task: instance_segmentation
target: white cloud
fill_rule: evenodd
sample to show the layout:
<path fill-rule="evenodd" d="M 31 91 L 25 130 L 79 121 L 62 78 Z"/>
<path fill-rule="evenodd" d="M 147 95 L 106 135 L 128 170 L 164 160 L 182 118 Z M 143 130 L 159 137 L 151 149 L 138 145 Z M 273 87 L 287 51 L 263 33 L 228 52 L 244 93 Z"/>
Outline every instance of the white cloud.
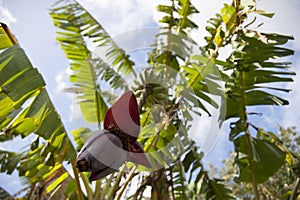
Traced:
<path fill-rule="evenodd" d="M 68 68 L 64 70 L 59 72 L 60 73 L 56 74 L 55 78 L 56 88 L 55 92 L 58 93 L 64 92 L 62 91 L 70 86 L 69 76 L 72 74 L 72 71 Z"/>
<path fill-rule="evenodd" d="M 12 23 L 15 23 L 17 20 L 12 14 L 6 7 L 7 6 L 3 5 L 2 1 L 0 1 L 0 16 L 1 22 L 7 24 L 8 26 Z"/>
<path fill-rule="evenodd" d="M 104 0 L 100 1 L 86 0 L 80 0 L 83 7 L 93 14 L 93 15 L 108 32 L 112 35 L 130 30 L 142 28 L 146 26 L 154 26 L 153 15 L 154 15 L 156 2 L 152 1 L 136 0 L 126 0 L 118 1 Z"/>
<path fill-rule="evenodd" d="M 69 80 L 69 77 L 72 73 L 72 71 L 68 68 L 61 71 L 55 75 L 55 88 L 52 92 L 52 93 L 54 97 L 54 102 L 60 102 L 56 104 L 57 109 L 61 111 L 60 114 L 61 114 L 63 119 L 65 119 L 64 122 L 71 126 L 71 124 L 74 120 L 74 116 L 77 116 L 78 113 L 74 109 L 74 101 L 75 97 L 74 94 L 65 92 L 64 89 L 71 87 L 72 87 L 72 85 Z"/>
<path fill-rule="evenodd" d="M 65 123 L 68 123 L 69 128 L 71 127 L 73 128 L 69 130 L 79 129 L 77 128 L 90 126 L 90 125 L 86 123 L 82 116 L 81 109 L 78 103 L 75 102 L 79 101 L 74 93 L 65 92 L 64 90 L 71 87 L 75 87 L 73 86 L 69 79 L 70 75 L 74 72 L 68 68 L 64 70 L 63 70 L 56 74 L 55 79 L 55 90 L 53 91 L 55 100 L 53 101 L 55 102 L 59 102 L 59 104 L 55 105 L 58 107 L 61 112 L 60 113 Z M 91 127 L 93 127 L 92 124 Z"/>
<path fill-rule="evenodd" d="M 300 14 L 299 10 L 300 6 L 300 1 L 298 0 L 289 0 L 291 1 L 278 0 L 274 1 L 274 0 L 263 0 L 258 1 L 258 8 L 270 12 L 274 12 L 275 14 L 273 18 L 271 19 L 264 18 L 264 24 L 261 28 L 261 30 L 263 30 L 267 32 L 274 32 L 283 34 L 292 35 L 296 38 L 295 39 L 292 43 L 294 48 L 295 48 L 300 51 L 300 44 L 298 40 L 299 40 L 300 36 L 300 29 L 298 25 L 299 23 Z"/>
<path fill-rule="evenodd" d="M 61 107 L 61 112 L 62 110 L 61 114 L 65 120 L 65 122 L 69 124 L 67 125 L 73 126 L 75 130 L 76 129 L 80 127 L 82 125 L 83 121 L 80 106 L 76 103 L 77 99 L 75 95 L 76 94 L 65 92 L 64 90 L 73 86 L 69 79 L 70 75 L 73 73 L 71 69 L 67 68 L 68 69 L 63 70 L 56 74 L 55 79 L 55 85 L 54 96 L 56 101 L 64 102 L 62 103 L 57 106 Z M 66 105 L 63 108 L 62 105 Z M 66 97 L 64 98 L 61 97 Z"/>

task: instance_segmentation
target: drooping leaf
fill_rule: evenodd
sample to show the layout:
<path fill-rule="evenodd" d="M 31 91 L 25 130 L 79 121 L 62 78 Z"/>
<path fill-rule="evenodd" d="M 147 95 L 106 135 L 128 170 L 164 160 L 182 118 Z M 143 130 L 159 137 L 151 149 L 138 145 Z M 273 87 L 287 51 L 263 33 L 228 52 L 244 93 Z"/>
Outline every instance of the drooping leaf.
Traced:
<path fill-rule="evenodd" d="M 285 66 L 289 63 L 281 62 L 275 62 L 273 58 L 285 57 L 293 54 L 293 51 L 289 49 L 280 47 L 280 45 L 284 44 L 293 37 L 274 34 L 265 34 L 253 32 L 251 33 L 243 33 L 241 37 L 242 39 L 247 45 L 241 46 L 242 51 L 238 50 L 230 56 L 229 60 L 237 62 L 236 69 L 226 83 L 226 104 L 222 104 L 227 111 L 226 118 L 235 117 L 240 117 L 243 111 L 242 104 L 242 95 L 243 97 L 245 106 L 272 105 L 287 105 L 288 101 L 272 93 L 272 91 L 278 91 L 289 92 L 289 90 L 273 86 L 276 83 L 284 83 L 293 81 L 292 77 L 295 73 L 287 70 Z M 224 63 L 225 68 L 228 64 Z M 273 84 L 272 87 L 267 86 Z"/>
<path fill-rule="evenodd" d="M 70 68 L 74 71 L 70 78 L 75 87 L 78 101 L 84 118 L 89 123 L 99 123 L 103 120 L 107 107 L 100 88 L 100 81 L 107 81 L 114 88 L 119 88 L 126 89 L 126 84 L 122 77 L 122 74 L 127 75 L 133 71 L 132 66 L 135 64 L 130 60 L 128 55 L 116 44 L 103 27 L 76 1 L 59 1 L 52 9 L 49 13 L 53 21 L 54 25 L 58 28 L 57 39 L 70 62 Z M 102 47 L 107 49 L 104 54 L 104 59 L 93 55 L 87 44 L 88 43 L 93 43 L 98 48 Z"/>
<path fill-rule="evenodd" d="M 55 181 L 55 175 L 60 168 L 63 161 L 71 161 L 75 160 L 76 153 L 57 112 L 52 104 L 45 88 L 45 83 L 41 75 L 37 69 L 33 68 L 28 58 L 22 48 L 17 44 L 6 47 L 0 54 L 0 75 L 1 79 L 0 84 L 0 99 L 1 103 L 0 110 L 0 115 L 1 141 L 5 141 L 10 140 L 17 136 L 26 137 L 31 134 L 35 134 L 39 137 L 29 146 L 19 147 L 18 149 L 25 148 L 20 152 L 10 152 L 1 150 L 1 164 L 0 162 L 1 171 L 10 174 L 15 170 L 18 170 L 20 176 L 26 178 L 24 183 L 36 183 L 41 181 L 45 181 L 52 176 Z M 47 142 L 38 142 L 41 140 Z"/>
<path fill-rule="evenodd" d="M 238 159 L 238 163 L 240 171 L 240 174 L 237 180 L 245 182 L 251 182 L 251 173 L 255 175 L 257 183 L 261 183 L 267 180 L 271 176 L 275 174 L 280 167 L 284 164 L 285 160 L 286 153 L 275 144 L 271 142 L 254 138 L 251 139 L 251 148 L 250 148 L 254 155 L 253 159 L 253 166 L 254 170 L 251 172 L 250 165 L 248 159 L 249 154 L 248 150 L 249 148 L 247 145 L 247 136 L 243 135 L 234 141 L 236 147 L 238 152 L 246 155 L 246 157 L 242 157 Z"/>

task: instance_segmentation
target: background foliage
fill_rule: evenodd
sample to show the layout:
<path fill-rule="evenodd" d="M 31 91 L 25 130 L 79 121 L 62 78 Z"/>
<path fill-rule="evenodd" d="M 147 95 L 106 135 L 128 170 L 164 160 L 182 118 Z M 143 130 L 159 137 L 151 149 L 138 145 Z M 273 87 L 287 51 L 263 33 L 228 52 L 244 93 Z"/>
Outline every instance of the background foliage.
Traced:
<path fill-rule="evenodd" d="M 263 33 L 256 31 L 256 14 L 271 18 L 273 14 L 257 9 L 254 1 L 244 1 L 234 0 L 231 5 L 225 4 L 221 11 L 208 21 L 206 28 L 209 34 L 203 47 L 190 38 L 190 32 L 198 28 L 192 16 L 199 12 L 189 0 L 170 0 L 156 8 L 165 15 L 161 18 L 157 42 L 162 37 L 166 39 L 165 43 L 154 43 L 148 57 L 149 68 L 140 72 L 128 53 L 119 46 L 100 24 L 75 0 L 57 1 L 49 11 L 50 16 L 57 30 L 56 38 L 69 61 L 72 72 L 69 80 L 74 86 L 65 90 L 75 94 L 83 117 L 87 123 L 95 124 L 100 128 L 105 113 L 112 99 L 116 97 L 111 91 L 133 90 L 139 99 L 142 130 L 139 140 L 148 154 L 152 165 L 159 170 L 151 171 L 128 163 L 121 167 L 120 171 L 98 181 L 94 184 L 89 183 L 85 173 L 78 173 L 75 167 L 76 152 L 82 145 L 80 138 L 86 137 L 91 131 L 86 126 L 73 131 L 74 138 L 69 137 L 49 97 L 42 77 L 30 62 L 25 53 L 4 24 L 1 24 L 0 85 L 0 141 L 7 141 L 19 136 L 24 138 L 33 133 L 36 137 L 29 148 L 25 148 L 23 152 L 11 152 L 0 150 L 1 162 L 1 172 L 11 174 L 15 169 L 24 180 L 25 199 L 118 199 L 122 198 L 137 199 L 160 199 L 233 199 L 239 196 L 232 180 L 214 178 L 204 167 L 202 161 L 203 154 L 195 142 L 188 137 L 189 123 L 195 115 L 211 114 L 212 108 L 221 108 L 220 123 L 229 124 L 229 139 L 234 144 L 235 153 L 230 160 L 236 168 L 234 181 L 242 183 L 244 194 L 256 199 L 263 197 L 264 192 L 258 184 L 267 184 L 283 166 L 295 171 L 292 179 L 286 180 L 289 186 L 287 190 L 281 193 L 285 198 L 296 199 L 299 194 L 299 160 L 299 154 L 285 137 L 289 134 L 284 131 L 281 137 L 276 134 L 256 125 L 248 117 L 255 114 L 251 108 L 263 105 L 278 106 L 288 105 L 288 101 L 280 96 L 282 92 L 289 92 L 282 83 L 291 82 L 294 72 L 290 71 L 290 63 L 283 60 L 294 53 L 284 45 L 294 37 L 271 33 Z M 88 44 L 98 47 L 106 47 L 102 57 L 95 57 Z M 223 47 L 230 49 L 230 53 L 226 59 L 221 59 L 220 51 Z M 126 85 L 125 76 L 133 76 L 136 80 L 133 86 Z M 220 105 L 212 99 L 212 95 L 220 96 L 222 100 Z M 189 44 L 196 46 L 199 50 L 195 56 L 191 50 Z M 72 167 L 72 174 L 64 168 L 66 164 Z M 137 183 L 134 193 L 129 191 L 131 187 Z M 276 188 L 276 184 L 271 182 L 269 188 Z M 111 90 L 103 87 L 102 83 L 107 84 Z M 73 138 L 77 146 L 72 145 Z M 123 170 L 129 169 L 128 173 Z"/>
<path fill-rule="evenodd" d="M 299 168 L 296 164 L 292 169 L 287 162 L 285 163 L 275 174 L 262 184 L 258 188 L 260 195 L 261 199 L 270 199 L 274 200 L 285 199 L 289 199 L 290 196 L 293 190 L 294 185 L 297 181 L 297 177 L 299 176 Z M 237 171 L 237 167 L 234 163 L 235 152 L 231 152 L 227 159 L 223 161 L 224 165 L 222 169 L 218 170 L 211 165 L 210 173 L 214 176 L 218 176 L 217 174 L 225 180 L 226 185 L 230 185 L 235 196 L 241 199 L 252 199 L 253 197 L 251 185 L 240 182 L 235 182 L 234 180 L 236 177 Z M 299 164 L 299 144 L 300 140 L 299 135 L 295 127 L 285 129 L 279 126 L 279 131 L 278 135 L 280 139 L 283 143 L 286 148 L 290 149 L 295 156 L 295 162 Z"/>

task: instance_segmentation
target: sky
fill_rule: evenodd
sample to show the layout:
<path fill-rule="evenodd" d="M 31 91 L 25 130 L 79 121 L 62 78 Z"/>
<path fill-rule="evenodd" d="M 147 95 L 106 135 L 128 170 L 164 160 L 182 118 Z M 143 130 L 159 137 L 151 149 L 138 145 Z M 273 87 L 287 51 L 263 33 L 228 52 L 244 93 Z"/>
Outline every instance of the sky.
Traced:
<path fill-rule="evenodd" d="M 73 104 L 73 96 L 65 93 L 61 90 L 69 85 L 68 78 L 70 74 L 70 70 L 68 70 L 68 62 L 55 39 L 55 30 L 51 20 L 48 14 L 48 10 L 55 1 L 26 0 L 28 1 L 16 0 L 0 0 L 0 21 L 8 24 L 11 30 L 16 36 L 20 44 L 33 64 L 39 71 L 45 80 L 50 97 L 59 114 L 60 114 L 68 132 L 80 127 L 76 118 L 80 111 Z M 255 109 L 260 112 L 264 111 L 263 120 L 256 120 L 257 125 L 275 131 L 278 124 L 284 127 L 293 126 L 299 126 L 300 119 L 298 113 L 300 113 L 300 108 L 297 104 L 300 100 L 300 92 L 297 87 L 300 85 L 300 28 L 298 28 L 300 13 L 300 0 L 258 0 L 258 8 L 267 11 L 274 12 L 275 16 L 271 19 L 262 17 L 258 19 L 265 23 L 260 29 L 266 32 L 274 32 L 284 34 L 293 35 L 295 39 L 287 45 L 295 51 L 295 55 L 287 59 L 293 63 L 293 69 L 297 74 L 292 83 L 285 86 L 293 90 L 288 94 L 284 94 L 290 101 L 290 105 L 283 107 L 260 107 Z M 103 0 L 99 1 L 89 0 L 78 0 L 103 26 L 111 36 L 116 36 L 129 31 L 157 26 L 157 22 L 161 15 L 156 12 L 155 5 L 161 1 L 141 0 L 125 0 L 119 1 Z M 225 0 L 216 0 L 212 3 L 203 0 L 201 1 L 194 1 L 196 6 L 201 13 L 195 17 L 199 26 L 199 30 L 193 35 L 203 43 L 203 35 L 207 35 L 205 31 L 206 21 L 219 11 L 224 3 L 231 1 Z M 223 131 L 218 136 L 213 148 L 208 149 L 206 158 L 207 162 L 219 162 L 227 156 L 224 152 L 233 147 L 228 141 L 228 135 Z M 15 174 L 11 176 L 0 174 L 0 186 L 6 189 L 13 194 L 20 189 L 20 181 Z M 19 151 L 19 147 L 16 147 L 20 141 L 13 143 L 0 144 L 0 148 Z M 209 129 L 213 126 L 210 119 L 198 119 Z M 33 138 L 26 138 L 25 143 L 30 143 Z M 197 126 L 195 131 L 203 129 L 203 126 Z"/>

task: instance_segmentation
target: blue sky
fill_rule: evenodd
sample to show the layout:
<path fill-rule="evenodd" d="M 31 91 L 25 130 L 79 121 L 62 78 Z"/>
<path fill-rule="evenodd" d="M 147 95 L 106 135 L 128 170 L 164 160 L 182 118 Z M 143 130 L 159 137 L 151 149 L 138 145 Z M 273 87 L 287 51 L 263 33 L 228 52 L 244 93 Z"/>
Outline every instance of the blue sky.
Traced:
<path fill-rule="evenodd" d="M 47 89 L 56 108 L 60 114 L 68 132 L 78 128 L 78 123 L 76 116 L 80 114 L 77 108 L 72 105 L 73 96 L 69 94 L 63 93 L 62 89 L 68 86 L 68 77 L 70 73 L 68 69 L 68 63 L 63 53 L 60 49 L 55 39 L 55 32 L 54 27 L 48 14 L 48 10 L 55 1 L 51 1 L 29 0 L 25 1 L 17 0 L 0 0 L 0 21 L 4 22 L 8 24 L 27 54 L 33 64 L 43 76 L 47 85 Z M 293 35 L 296 39 L 287 45 L 295 50 L 295 56 L 287 58 L 293 62 L 293 70 L 298 72 L 293 83 L 286 86 L 294 90 L 285 96 L 290 100 L 290 105 L 282 108 L 275 107 L 261 108 L 255 108 L 260 112 L 265 113 L 261 120 L 257 120 L 258 126 L 266 127 L 269 130 L 276 130 L 277 123 L 283 126 L 298 126 L 300 120 L 299 116 L 300 108 L 297 104 L 300 100 L 300 93 L 297 88 L 300 84 L 300 79 L 299 75 L 300 69 L 300 29 L 298 27 L 300 16 L 299 10 L 300 4 L 300 0 L 259 0 L 258 5 L 259 9 L 275 12 L 275 16 L 271 19 L 263 18 L 258 18 L 265 23 L 260 29 L 266 32 L 272 32 Z M 157 22 L 160 16 L 155 10 L 155 5 L 160 1 L 140 0 L 125 0 L 119 1 L 103 0 L 99 1 L 87 0 L 78 1 L 91 12 L 94 16 L 106 29 L 113 36 L 124 32 L 147 27 L 152 27 L 157 26 Z M 230 1 L 215 0 L 213 4 L 203 0 L 194 2 L 200 13 L 197 17 L 200 28 L 198 32 L 193 35 L 202 42 L 205 34 L 205 26 L 207 20 L 220 10 L 223 4 Z M 211 161 L 218 162 L 227 156 L 223 153 L 232 146 L 228 142 L 228 135 L 224 132 L 222 132 L 216 145 L 210 153 L 206 157 L 207 161 Z M 16 175 L 10 177 L 2 174 L 0 177 L 0 185 L 12 193 L 17 192 L 20 188 L 20 180 L 16 178 Z M 0 144 L 0 148 L 19 150 L 16 146 L 19 142 L 14 143 Z M 209 128 L 211 122 L 209 118 L 201 121 L 203 123 Z M 32 138 L 29 138 L 24 141 L 30 143 Z M 204 129 L 200 125 L 197 129 Z"/>

